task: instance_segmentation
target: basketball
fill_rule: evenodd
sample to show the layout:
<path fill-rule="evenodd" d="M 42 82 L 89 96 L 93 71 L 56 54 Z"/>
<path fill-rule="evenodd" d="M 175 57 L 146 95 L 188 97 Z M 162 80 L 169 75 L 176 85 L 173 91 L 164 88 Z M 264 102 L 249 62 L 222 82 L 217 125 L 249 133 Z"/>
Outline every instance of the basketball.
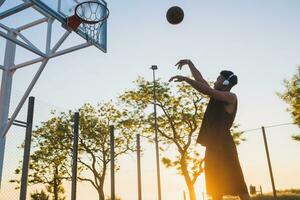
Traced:
<path fill-rule="evenodd" d="M 169 23 L 174 25 L 177 24 L 181 23 L 184 17 L 184 12 L 181 7 L 176 6 L 172 6 L 174 7 L 169 8 L 167 12 L 166 17 Z"/>

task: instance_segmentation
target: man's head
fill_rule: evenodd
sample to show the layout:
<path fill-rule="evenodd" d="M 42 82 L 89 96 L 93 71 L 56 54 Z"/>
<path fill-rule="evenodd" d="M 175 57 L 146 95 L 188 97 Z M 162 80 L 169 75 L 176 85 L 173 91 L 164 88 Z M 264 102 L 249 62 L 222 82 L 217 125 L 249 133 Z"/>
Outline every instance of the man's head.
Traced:
<path fill-rule="evenodd" d="M 214 84 L 214 88 L 218 90 L 226 91 L 230 91 L 233 86 L 237 84 L 238 80 L 237 76 L 231 71 L 224 70 L 222 71 L 221 71 L 219 76 Z"/>

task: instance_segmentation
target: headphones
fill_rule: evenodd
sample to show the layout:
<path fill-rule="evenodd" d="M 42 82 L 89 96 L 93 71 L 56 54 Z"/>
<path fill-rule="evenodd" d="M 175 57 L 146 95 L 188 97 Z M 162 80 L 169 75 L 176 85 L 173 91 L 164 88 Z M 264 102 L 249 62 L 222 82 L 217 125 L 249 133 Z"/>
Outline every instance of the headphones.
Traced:
<path fill-rule="evenodd" d="M 230 81 L 230 78 L 234 76 L 235 74 L 234 73 L 232 74 L 225 80 L 224 79 L 223 85 L 225 86 L 229 85 Z"/>

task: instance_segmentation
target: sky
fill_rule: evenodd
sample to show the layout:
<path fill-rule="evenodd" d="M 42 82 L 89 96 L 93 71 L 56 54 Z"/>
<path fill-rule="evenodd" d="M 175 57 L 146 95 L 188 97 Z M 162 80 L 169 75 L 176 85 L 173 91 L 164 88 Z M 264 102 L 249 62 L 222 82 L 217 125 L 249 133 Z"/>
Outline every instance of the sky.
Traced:
<path fill-rule="evenodd" d="M 239 105 L 236 120 L 242 131 L 277 124 L 292 122 L 290 115 L 286 112 L 287 106 L 275 93 L 285 91 L 282 82 L 295 74 L 300 62 L 300 20 L 299 13 L 300 1 L 294 0 L 262 0 L 244 1 L 232 0 L 224 1 L 182 0 L 146 1 L 142 0 L 120 1 L 112 0 L 107 2 L 111 13 L 108 20 L 107 53 L 103 53 L 94 46 L 50 60 L 31 93 L 37 100 L 35 119 L 36 124 L 49 117 L 49 110 L 53 109 L 62 110 L 75 109 L 88 102 L 94 105 L 98 102 L 114 99 L 124 91 L 134 87 L 133 81 L 140 75 L 152 81 L 151 65 L 158 65 L 156 76 L 165 82 L 175 74 L 190 75 L 187 68 L 177 71 L 174 65 L 179 59 L 187 58 L 192 60 L 203 76 L 209 80 L 215 80 L 221 70 L 226 69 L 232 70 L 239 77 L 239 84 L 232 90 L 238 95 Z M 275 182 L 278 189 L 300 188 L 300 177 L 298 170 L 300 163 L 300 152 L 299 143 L 291 140 L 290 136 L 300 131 L 297 127 L 290 125 L 266 129 L 272 163 Z M 271 186 L 261 132 L 257 130 L 243 134 L 247 141 L 238 146 L 239 156 L 247 185 L 262 185 L 264 192 L 271 191 Z M 125 200 L 137 199 L 136 176 L 136 159 L 133 154 L 120 160 L 121 170 L 117 175 L 116 191 Z M 143 196 L 145 200 L 155 199 L 157 197 L 154 160 L 154 146 L 144 143 L 145 154 L 142 159 L 143 166 Z M 187 191 L 182 178 L 175 171 L 162 167 L 162 193 L 164 199 L 183 199 L 183 191 Z M 8 179 L 17 162 L 23 157 L 16 147 L 21 143 L 24 130 L 13 127 L 8 134 L 4 178 Z M 10 113 L 13 110 L 39 66 L 35 65 L 18 70 L 14 73 Z M 6 25 L 14 27 L 40 16 L 32 10 L 27 10 L 14 16 L 0 21 Z M 176 26 L 168 24 L 165 17 L 167 9 L 175 5 L 182 7 L 185 13 L 184 21 Z M 45 33 L 45 25 L 23 33 L 38 46 L 44 49 Z M 84 199 L 88 195 L 90 199 L 95 198 L 95 193 L 89 185 L 81 184 L 78 190 L 78 199 Z M 18 47 L 16 58 L 17 63 L 37 57 Z M 67 47 L 83 41 L 73 33 L 63 46 Z M 53 34 L 54 42 L 64 32 L 59 23 L 55 22 Z M 0 64 L 4 63 L 5 40 L 0 37 Z M 0 8 L 0 12 L 14 5 L 17 1 L 7 0 Z M 204 189 L 202 176 L 196 189 L 200 196 Z M 25 119 L 26 104 L 19 117 Z M 109 195 L 109 178 L 106 187 L 106 194 Z"/>

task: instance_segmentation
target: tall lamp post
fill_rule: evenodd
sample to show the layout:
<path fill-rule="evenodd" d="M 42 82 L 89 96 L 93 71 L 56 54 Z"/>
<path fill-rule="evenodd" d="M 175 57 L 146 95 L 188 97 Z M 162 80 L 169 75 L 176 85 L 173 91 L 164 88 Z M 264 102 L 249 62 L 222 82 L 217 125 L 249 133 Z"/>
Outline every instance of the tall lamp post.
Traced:
<path fill-rule="evenodd" d="M 152 65 L 151 68 L 153 72 L 153 93 L 154 111 L 154 122 L 155 134 L 155 138 L 156 156 L 157 173 L 157 177 L 158 193 L 158 200 L 161 200 L 161 187 L 160 174 L 159 155 L 158 138 L 158 129 L 157 120 L 156 103 L 156 91 L 155 74 L 155 70 L 159 69 L 158 68 L 157 65 Z"/>

